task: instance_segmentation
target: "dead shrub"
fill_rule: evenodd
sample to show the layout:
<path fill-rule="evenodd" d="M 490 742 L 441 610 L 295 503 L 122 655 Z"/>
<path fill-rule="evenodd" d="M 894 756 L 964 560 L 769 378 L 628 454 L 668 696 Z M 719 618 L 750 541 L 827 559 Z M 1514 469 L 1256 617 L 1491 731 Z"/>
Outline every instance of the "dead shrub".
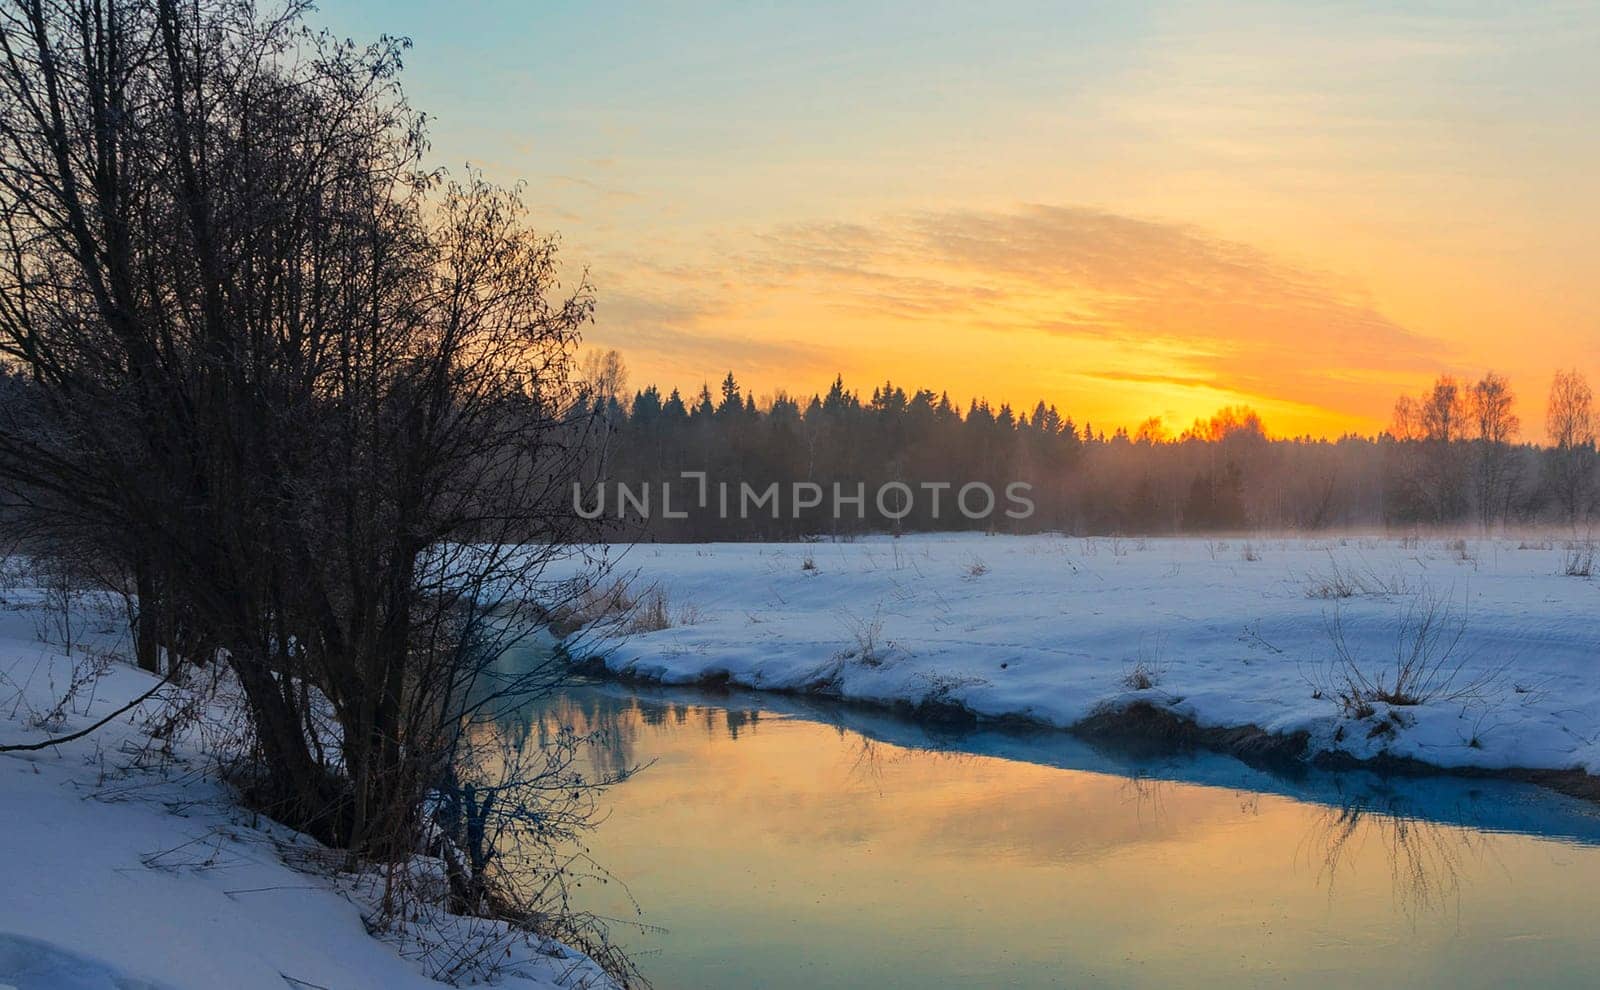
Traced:
<path fill-rule="evenodd" d="M 1167 667 L 1164 656 L 1165 636 L 1158 635 L 1149 639 L 1141 638 L 1138 653 L 1124 673 L 1122 683 L 1129 690 L 1149 690 L 1159 685 L 1165 674 Z"/>
<path fill-rule="evenodd" d="M 640 634 L 664 630 L 675 625 L 665 590 L 658 586 L 651 585 L 641 593 L 636 593 L 626 579 L 618 578 L 605 585 L 591 585 L 582 590 L 562 611 L 558 627 L 562 631 L 584 629 L 596 631 L 606 635 Z M 699 620 L 698 609 L 684 608 L 683 616 L 692 620 Z"/>
<path fill-rule="evenodd" d="M 1410 583 L 1404 574 L 1397 571 L 1387 576 L 1381 575 L 1368 565 L 1355 566 L 1341 562 L 1330 553 L 1327 569 L 1311 571 L 1307 576 L 1306 596 L 1313 599 L 1334 600 L 1365 596 L 1403 596 L 1411 593 Z"/>
<path fill-rule="evenodd" d="M 1392 656 L 1384 659 L 1361 654 L 1349 641 L 1342 616 L 1337 608 L 1324 620 L 1333 655 L 1320 688 L 1336 700 L 1345 713 L 1356 718 L 1369 718 L 1378 702 L 1392 706 L 1414 706 L 1436 701 L 1454 701 L 1479 694 L 1499 673 L 1493 670 L 1464 680 L 1472 654 L 1462 647 L 1466 626 L 1464 609 L 1454 605 L 1448 598 L 1424 590 L 1413 597 L 1394 624 Z"/>
<path fill-rule="evenodd" d="M 1593 539 L 1579 541 L 1572 541 L 1565 544 L 1563 552 L 1563 575 L 1571 577 L 1589 578 L 1593 575 L 1596 551 L 1596 544 Z"/>

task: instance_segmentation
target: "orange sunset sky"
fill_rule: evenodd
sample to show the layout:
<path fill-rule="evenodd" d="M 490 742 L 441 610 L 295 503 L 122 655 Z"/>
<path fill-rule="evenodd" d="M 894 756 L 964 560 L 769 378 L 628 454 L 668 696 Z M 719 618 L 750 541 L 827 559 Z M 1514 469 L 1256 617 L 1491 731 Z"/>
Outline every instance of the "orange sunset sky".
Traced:
<path fill-rule="evenodd" d="M 836 372 L 864 392 L 883 379 L 1023 405 L 1042 398 L 1106 430 L 1158 415 L 1175 428 L 1232 402 L 1256 406 L 1275 434 L 1380 429 L 1398 393 L 1419 391 L 1440 371 L 1472 377 L 1492 368 L 1512 378 L 1528 439 L 1542 439 L 1544 396 L 1554 369 L 1573 366 L 1600 378 L 1600 57 L 1600 6 L 1585 4 L 1230 3 L 562 4 L 327 1 L 315 19 L 358 40 L 389 32 L 415 39 L 405 78 L 413 103 L 433 115 L 433 156 L 443 165 L 475 164 L 499 181 L 524 180 L 536 223 L 562 233 L 568 264 L 588 267 L 599 301 L 589 344 L 622 351 L 632 384 L 695 389 L 731 370 L 756 394 L 823 390 Z"/>

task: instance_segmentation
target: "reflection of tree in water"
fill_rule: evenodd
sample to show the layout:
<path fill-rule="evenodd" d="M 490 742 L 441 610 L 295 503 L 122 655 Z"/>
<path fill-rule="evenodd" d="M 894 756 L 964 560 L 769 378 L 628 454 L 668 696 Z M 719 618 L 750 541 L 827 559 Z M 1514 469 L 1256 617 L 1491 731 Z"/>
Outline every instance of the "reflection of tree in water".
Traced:
<path fill-rule="evenodd" d="M 864 782 L 876 790 L 881 796 L 884 764 L 884 756 L 879 742 L 865 735 L 856 735 L 853 740 L 850 766 L 847 772 L 847 778 Z M 842 729 L 838 732 L 841 738 L 846 738 Z"/>
<path fill-rule="evenodd" d="M 659 930 L 641 920 L 642 910 L 626 887 L 589 853 L 585 837 L 604 820 L 602 794 L 641 768 L 626 763 L 597 772 L 583 754 L 605 731 L 595 709 L 558 697 L 547 709 L 525 714 L 526 733 L 508 734 L 501 723 L 467 725 L 455 760 L 435 791 L 429 852 L 440 858 L 452 912 L 488 911 L 482 916 L 518 920 L 544 935 L 564 940 L 627 978 L 627 985 L 646 985 L 630 959 L 611 938 L 611 926 L 618 923 L 643 931 Z M 620 918 L 579 907 L 572 900 L 573 891 L 589 883 L 615 887 L 633 915 Z"/>
<path fill-rule="evenodd" d="M 928 764 L 933 763 L 960 767 L 977 763 L 982 757 L 967 751 L 947 748 L 941 745 L 910 746 L 900 742 L 887 742 L 869 734 L 835 724 L 835 729 L 841 742 L 845 745 L 845 758 L 848 762 L 846 780 L 860 782 L 877 791 L 881 797 L 884 793 L 883 783 L 887 769 L 906 763 Z"/>
<path fill-rule="evenodd" d="M 690 706 L 679 704 L 671 706 L 675 724 L 682 726 L 692 714 L 699 719 L 708 738 L 717 739 L 725 736 L 736 742 L 744 730 L 756 728 L 760 721 L 760 710 L 753 708 L 740 708 L 732 706 Z"/>
<path fill-rule="evenodd" d="M 568 729 L 586 739 L 585 752 L 597 776 L 608 776 L 628 770 L 653 755 L 645 737 L 698 722 L 711 739 L 726 738 L 737 741 L 743 735 L 755 730 L 761 722 L 761 712 L 754 708 L 700 706 L 639 693 L 624 693 L 580 686 L 557 693 L 502 720 L 499 730 L 506 735 L 525 739 L 529 745 L 547 746 Z"/>
<path fill-rule="evenodd" d="M 556 695 L 530 713 L 530 725 L 524 737 L 526 745 L 546 747 L 569 731 L 584 739 L 584 753 L 597 777 L 609 777 L 625 772 L 639 764 L 638 749 L 639 736 L 644 727 L 659 725 L 666 719 L 663 706 L 641 704 L 638 699 L 592 691 L 575 692 L 567 691 Z"/>
<path fill-rule="evenodd" d="M 1343 872 L 1357 870 L 1361 850 L 1374 841 L 1382 847 L 1388 865 L 1395 905 L 1414 926 L 1423 914 L 1448 912 L 1458 917 L 1464 861 L 1470 856 L 1480 856 L 1488 849 L 1472 829 L 1430 821 L 1409 811 L 1403 799 L 1393 795 L 1360 795 L 1323 809 L 1315 818 L 1301 846 L 1307 861 L 1317 866 L 1319 882 L 1327 881 L 1330 900 L 1334 895 L 1336 882 Z"/>
<path fill-rule="evenodd" d="M 1120 790 L 1124 801 L 1133 804 L 1137 820 L 1143 822 L 1148 821 L 1153 824 L 1160 824 L 1166 816 L 1166 801 L 1173 788 L 1173 781 L 1136 773 L 1125 778 Z"/>
<path fill-rule="evenodd" d="M 667 705 L 641 704 L 637 706 L 641 721 L 646 725 L 653 727 L 665 725 L 670 711 Z"/>
<path fill-rule="evenodd" d="M 753 729 L 760 721 L 760 710 L 751 709 L 747 710 L 743 709 L 727 708 L 725 712 L 725 723 L 727 731 L 731 739 L 738 740 L 741 730 L 748 725 Z"/>

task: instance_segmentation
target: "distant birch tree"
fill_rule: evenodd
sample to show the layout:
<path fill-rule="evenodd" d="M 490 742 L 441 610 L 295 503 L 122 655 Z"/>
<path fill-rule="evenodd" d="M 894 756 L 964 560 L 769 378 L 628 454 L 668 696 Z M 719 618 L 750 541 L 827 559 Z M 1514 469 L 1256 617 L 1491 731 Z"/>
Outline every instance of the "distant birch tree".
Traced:
<path fill-rule="evenodd" d="M 1514 452 L 1511 445 L 1520 427 L 1520 421 L 1513 411 L 1514 396 L 1506 378 L 1491 371 L 1474 384 L 1468 394 L 1467 410 L 1473 432 L 1474 458 L 1473 467 L 1476 502 L 1481 526 L 1487 532 L 1497 518 L 1504 519 L 1514 492 L 1515 468 Z"/>
<path fill-rule="evenodd" d="M 1410 507 L 1409 514 L 1425 522 L 1444 523 L 1458 519 L 1465 508 L 1465 489 L 1460 441 L 1466 438 L 1467 403 L 1455 378 L 1444 374 L 1419 398 L 1403 396 L 1396 403 L 1391 424 L 1391 434 L 1400 442 L 1393 474 L 1402 501 Z"/>
<path fill-rule="evenodd" d="M 1552 449 L 1547 457 L 1549 483 L 1565 520 L 1570 525 L 1574 525 L 1591 511 L 1595 488 L 1595 451 L 1597 422 L 1593 408 L 1593 393 L 1583 375 L 1575 370 L 1556 372 L 1550 389 L 1546 417 L 1547 436 Z"/>

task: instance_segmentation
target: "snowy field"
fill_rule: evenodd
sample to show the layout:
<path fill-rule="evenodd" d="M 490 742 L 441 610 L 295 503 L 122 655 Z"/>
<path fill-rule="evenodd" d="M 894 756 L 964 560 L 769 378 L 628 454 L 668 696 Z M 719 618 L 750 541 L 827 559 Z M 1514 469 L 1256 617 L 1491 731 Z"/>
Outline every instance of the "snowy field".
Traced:
<path fill-rule="evenodd" d="M 620 557 L 617 574 L 631 574 L 631 593 L 645 603 L 628 634 L 605 643 L 609 669 L 672 684 L 724 679 L 747 687 L 828 694 L 866 701 L 956 704 L 982 716 L 1020 716 L 1065 728 L 1098 711 L 1147 701 L 1206 727 L 1256 726 L 1274 733 L 1308 732 L 1311 749 L 1368 758 L 1389 753 L 1447 767 L 1600 768 L 1600 584 L 1566 571 L 1582 569 L 1586 547 L 1561 540 L 1133 539 L 958 535 L 804 544 L 638 545 Z M 664 629 L 644 615 L 651 606 L 671 623 Z"/>
<path fill-rule="evenodd" d="M 244 988 L 353 990 L 442 986 L 424 974 L 446 962 L 429 940 L 380 940 L 369 935 L 363 920 L 376 900 L 371 886 L 327 867 L 335 859 L 326 849 L 241 809 L 191 742 L 169 750 L 148 734 L 163 708 L 154 700 L 86 738 L 36 752 L 0 753 L 0 987 L 22 990 L 130 990 Z M 34 591 L 8 591 L 0 617 L 0 744 L 29 743 L 87 727 L 154 686 L 155 678 L 117 661 L 96 681 L 85 680 L 98 653 L 115 647 L 116 616 L 75 611 L 70 628 Z M 577 988 L 609 985 L 588 960 L 550 942 L 537 952 L 517 942 L 517 955 L 498 958 L 505 988 Z M 72 656 L 63 655 L 65 631 L 75 638 Z"/>
<path fill-rule="evenodd" d="M 1584 555 L 1559 540 L 1131 540 L 961 535 L 811 544 L 639 545 L 621 557 L 617 574 L 633 574 L 634 629 L 606 644 L 610 668 L 677 684 L 706 680 L 880 702 L 937 703 L 1067 727 L 1100 710 L 1147 702 L 1204 725 L 1309 733 L 1311 750 L 1414 757 L 1440 766 L 1600 769 L 1600 583 L 1569 574 Z M 372 915 L 371 887 L 328 868 L 328 851 L 246 812 L 213 773 L 194 732 L 172 747 L 153 737 L 155 702 L 83 739 L 33 752 L 0 754 L 0 987 L 431 987 L 423 941 L 372 938 L 362 918 Z M 43 593 L 8 588 L 0 608 L 0 745 L 37 741 L 86 727 L 154 685 L 149 676 L 117 662 L 90 680 L 95 657 L 118 646 L 119 615 L 78 610 L 69 629 Z M 593 964 L 549 943 L 506 960 L 504 987 L 600 986 Z M 1394 703 L 1362 694 L 1412 694 Z"/>

